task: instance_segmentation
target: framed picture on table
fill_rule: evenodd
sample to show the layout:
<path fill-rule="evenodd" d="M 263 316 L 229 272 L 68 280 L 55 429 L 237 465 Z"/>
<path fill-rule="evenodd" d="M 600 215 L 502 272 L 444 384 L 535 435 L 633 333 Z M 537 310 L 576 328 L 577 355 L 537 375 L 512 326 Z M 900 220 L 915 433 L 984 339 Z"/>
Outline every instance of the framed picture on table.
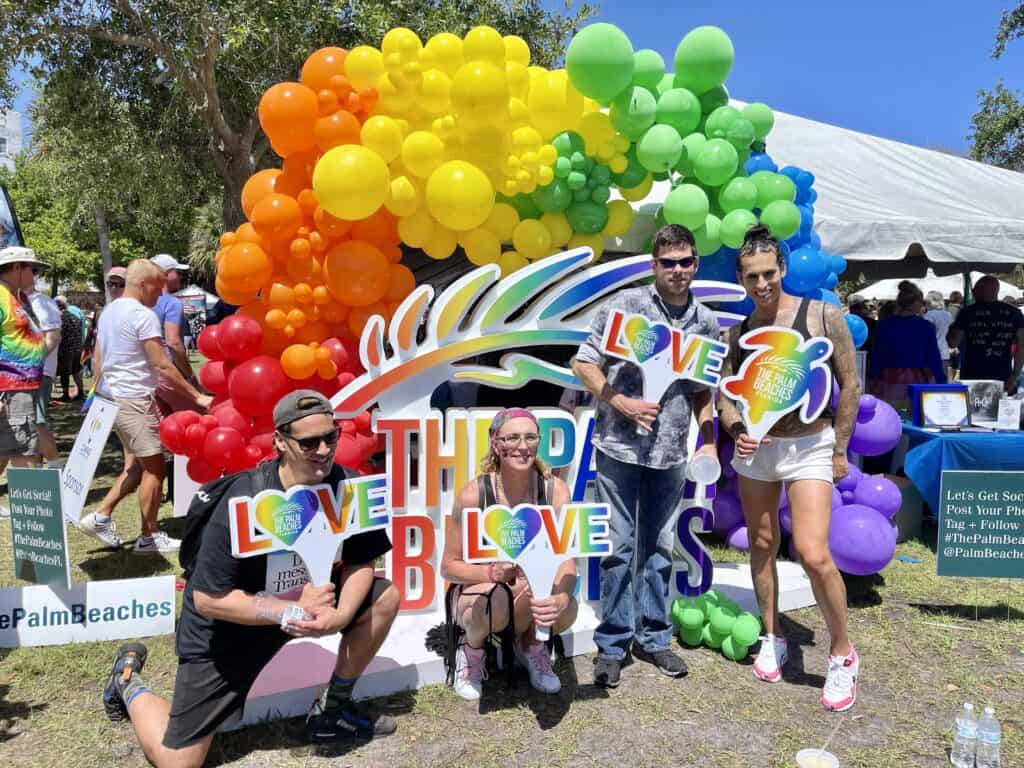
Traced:
<path fill-rule="evenodd" d="M 947 388 L 931 388 L 926 386 L 920 388 L 919 393 L 920 402 L 919 411 L 922 426 L 944 429 L 957 429 L 970 425 L 967 387 Z"/>

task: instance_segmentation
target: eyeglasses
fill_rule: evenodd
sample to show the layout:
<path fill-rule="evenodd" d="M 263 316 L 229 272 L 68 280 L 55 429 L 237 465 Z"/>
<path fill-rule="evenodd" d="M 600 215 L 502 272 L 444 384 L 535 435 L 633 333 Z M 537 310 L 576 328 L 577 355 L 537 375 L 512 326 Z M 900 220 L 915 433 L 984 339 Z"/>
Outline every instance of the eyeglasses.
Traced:
<path fill-rule="evenodd" d="M 125 283 L 123 282 L 113 280 L 109 280 L 105 282 L 107 287 L 113 289 L 122 289 L 125 287 Z"/>
<path fill-rule="evenodd" d="M 329 448 L 334 448 L 338 443 L 341 431 L 338 427 L 330 432 L 304 438 L 297 438 L 283 431 L 280 433 L 285 437 L 295 442 L 304 453 L 311 454 L 318 450 L 322 442 Z"/>
<path fill-rule="evenodd" d="M 675 259 L 660 257 L 655 259 L 664 270 L 671 270 L 678 266 L 684 269 L 688 269 L 694 265 L 696 261 L 696 257 L 691 256 L 683 258 Z"/>
<path fill-rule="evenodd" d="M 528 433 L 522 434 L 497 435 L 496 439 L 507 447 L 513 447 L 517 445 L 522 441 L 529 447 L 534 447 L 539 443 L 540 437 L 538 433 Z"/>

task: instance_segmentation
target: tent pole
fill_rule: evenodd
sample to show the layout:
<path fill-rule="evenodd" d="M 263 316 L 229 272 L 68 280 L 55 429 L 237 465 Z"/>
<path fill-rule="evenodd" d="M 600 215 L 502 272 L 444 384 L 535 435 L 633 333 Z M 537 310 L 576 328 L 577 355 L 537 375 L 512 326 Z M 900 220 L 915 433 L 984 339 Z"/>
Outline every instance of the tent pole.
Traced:
<path fill-rule="evenodd" d="M 962 273 L 963 283 L 963 296 L 964 298 L 962 306 L 967 306 L 974 303 L 974 299 L 972 291 L 971 278 L 970 270 L 967 270 Z"/>

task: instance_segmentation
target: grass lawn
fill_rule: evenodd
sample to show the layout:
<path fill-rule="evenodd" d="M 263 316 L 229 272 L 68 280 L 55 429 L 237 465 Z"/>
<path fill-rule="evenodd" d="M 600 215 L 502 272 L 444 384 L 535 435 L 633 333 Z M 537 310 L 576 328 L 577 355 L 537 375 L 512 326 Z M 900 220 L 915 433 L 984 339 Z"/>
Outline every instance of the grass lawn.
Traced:
<path fill-rule="evenodd" d="M 684 680 L 667 680 L 639 663 L 624 669 L 621 688 L 608 693 L 591 685 L 592 656 L 559 661 L 556 668 L 563 682 L 562 694 L 550 698 L 534 693 L 522 677 L 509 689 L 500 674 L 488 683 L 480 705 L 465 705 L 443 686 L 431 686 L 378 702 L 399 715 L 399 733 L 379 742 L 325 750 L 303 744 L 301 718 L 218 736 L 207 765 L 270 766 L 562 766 L 789 766 L 798 749 L 827 741 L 845 768 L 947 766 L 953 716 L 964 700 L 994 705 L 1003 727 L 1003 767 L 1024 766 L 1024 582 L 938 579 L 934 551 L 921 541 L 900 545 L 897 552 L 922 558 L 917 564 L 895 561 L 878 577 L 849 580 L 851 634 L 863 659 L 858 706 L 841 716 L 824 712 L 819 703 L 827 652 L 827 634 L 817 609 L 798 610 L 784 617 L 793 657 L 785 681 L 773 686 L 756 681 L 748 668 L 707 649 L 680 649 L 691 670 Z M 100 703 L 101 690 L 117 641 L 42 648 L 0 649 L 0 766 L 146 766 L 129 724 L 108 723 Z M 131 498 L 120 506 L 116 520 L 126 548 L 117 552 L 101 551 L 94 540 L 69 529 L 73 582 L 178 573 L 176 559 L 134 557 L 127 551 L 139 531 L 138 506 Z M 170 694 L 174 676 L 173 637 L 147 638 L 150 653 L 145 677 L 158 693 Z M 87 508 L 91 509 L 120 470 L 120 452 L 113 437 L 101 461 Z M 75 405 L 52 409 L 61 452 L 68 453 L 80 420 Z M 14 584 L 9 522 L 0 523 L 0 587 Z M 160 512 L 169 533 L 180 534 L 180 521 L 171 520 L 169 503 Z M 741 553 L 711 546 L 716 561 L 740 559 Z"/>

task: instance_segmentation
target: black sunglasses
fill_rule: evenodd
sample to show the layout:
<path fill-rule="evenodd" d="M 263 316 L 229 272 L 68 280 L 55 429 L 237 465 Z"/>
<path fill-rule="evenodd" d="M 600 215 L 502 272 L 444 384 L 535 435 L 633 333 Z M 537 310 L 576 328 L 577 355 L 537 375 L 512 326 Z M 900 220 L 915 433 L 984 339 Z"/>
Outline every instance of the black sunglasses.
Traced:
<path fill-rule="evenodd" d="M 118 281 L 111 280 L 106 281 L 106 286 L 113 289 L 118 288 L 124 288 L 126 283 Z"/>
<path fill-rule="evenodd" d="M 663 269 L 671 270 L 677 266 L 686 269 L 694 265 L 696 261 L 696 257 L 691 256 L 678 259 L 674 259 L 663 257 L 658 257 L 656 260 Z"/>
<path fill-rule="evenodd" d="M 285 431 L 281 431 L 282 435 L 296 443 L 303 452 L 311 454 L 318 450 L 322 441 L 329 448 L 335 447 L 339 440 L 341 432 L 340 428 L 336 428 L 330 432 L 304 438 L 296 438 Z"/>

